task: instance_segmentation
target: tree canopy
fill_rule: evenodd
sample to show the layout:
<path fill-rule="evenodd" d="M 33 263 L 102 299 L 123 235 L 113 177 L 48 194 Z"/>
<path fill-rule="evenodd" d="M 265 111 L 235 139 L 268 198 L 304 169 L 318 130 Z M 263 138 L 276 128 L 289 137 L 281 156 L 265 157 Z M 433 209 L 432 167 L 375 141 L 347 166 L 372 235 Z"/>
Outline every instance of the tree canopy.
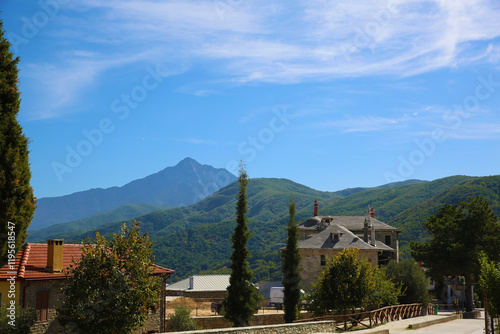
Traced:
<path fill-rule="evenodd" d="M 135 222 L 129 231 L 124 224 L 120 234 L 114 234 L 112 239 L 108 240 L 96 233 L 96 241 L 89 239 L 83 243 L 83 253 L 81 259 L 67 271 L 69 276 L 62 290 L 66 298 L 58 310 L 58 319 L 67 331 L 79 333 L 127 333 L 142 326 L 147 318 L 147 310 L 159 301 L 161 279 L 152 275 L 155 270 L 151 267 L 154 263 L 151 241 L 146 234 L 140 235 L 140 228 L 139 223 Z"/>
<path fill-rule="evenodd" d="M 414 260 L 407 259 L 399 262 L 391 261 L 389 263 L 385 268 L 386 275 L 392 282 L 401 286 L 401 294 L 398 299 L 399 303 L 401 304 L 422 303 L 426 305 L 430 302 L 431 296 L 429 293 L 429 280 L 426 276 L 425 273 Z"/>
<path fill-rule="evenodd" d="M 253 274 L 249 267 L 248 258 L 250 254 L 247 245 L 250 234 L 248 230 L 246 213 L 248 210 L 247 205 L 246 192 L 249 179 L 243 165 L 241 165 L 239 173 L 239 187 L 238 200 L 236 206 L 236 226 L 231 239 L 232 241 L 233 252 L 230 258 L 231 264 L 230 284 L 227 289 L 227 295 L 223 302 L 224 317 L 232 322 L 235 327 L 247 326 L 252 316 L 258 308 L 258 303 L 260 299 L 256 288 L 252 283 Z"/>
<path fill-rule="evenodd" d="M 340 252 L 334 257 L 328 261 L 317 282 L 313 284 L 309 302 L 309 309 L 317 315 L 321 315 L 335 313 L 345 313 L 350 310 L 360 307 L 364 308 L 368 306 L 375 290 L 376 286 L 374 269 L 369 262 L 358 257 L 359 249 L 349 248 Z"/>
<path fill-rule="evenodd" d="M 18 66 L 19 59 L 10 52 L 10 44 L 4 36 L 3 24 L 0 19 L 0 268 L 9 262 L 7 261 L 14 258 L 27 236 L 27 229 L 32 220 L 35 209 L 35 199 L 33 195 L 33 190 L 30 184 L 31 175 L 29 164 L 28 138 L 23 133 L 22 128 L 17 121 L 20 105 L 20 94 L 18 84 Z"/>
<path fill-rule="evenodd" d="M 474 197 L 455 205 L 446 204 L 440 208 L 437 214 L 430 217 L 423 225 L 431 235 L 425 242 L 411 242 L 412 256 L 418 261 L 423 261 L 424 266 L 429 269 L 431 276 L 437 279 L 447 276 L 464 276 L 466 285 L 465 296 L 466 311 L 473 311 L 472 283 L 479 278 L 480 266 L 480 258 L 483 251 L 491 260 L 498 260 L 500 255 L 500 244 L 497 240 L 500 236 L 500 224 L 496 215 L 490 208 L 488 202 L 480 197 Z"/>
<path fill-rule="evenodd" d="M 481 259 L 481 269 L 480 278 L 479 282 L 481 287 L 487 294 L 487 304 L 488 312 L 492 318 L 498 318 L 500 315 L 500 262 L 496 262 L 490 261 L 484 255 Z"/>
<path fill-rule="evenodd" d="M 291 197 L 289 207 L 289 222 L 287 230 L 288 234 L 285 250 L 283 252 L 283 278 L 282 282 L 284 287 L 284 302 L 285 322 L 290 323 L 297 319 L 296 318 L 300 301 L 300 283 L 301 279 L 300 270 L 300 254 L 298 246 L 298 227 L 295 218 L 295 203 Z"/>

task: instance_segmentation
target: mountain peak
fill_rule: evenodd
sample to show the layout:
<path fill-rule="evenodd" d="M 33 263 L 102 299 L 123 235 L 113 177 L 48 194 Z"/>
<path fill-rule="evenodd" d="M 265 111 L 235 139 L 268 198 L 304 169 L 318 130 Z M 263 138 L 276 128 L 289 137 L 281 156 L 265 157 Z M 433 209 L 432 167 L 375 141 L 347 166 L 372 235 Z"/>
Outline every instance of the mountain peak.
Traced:
<path fill-rule="evenodd" d="M 186 157 L 177 164 L 176 167 L 179 166 L 194 165 L 192 164 L 199 165 L 200 165 L 200 163 L 193 159 L 189 157 Z"/>
<path fill-rule="evenodd" d="M 137 203 L 161 206 L 165 205 L 178 206 L 191 205 L 236 180 L 235 176 L 225 169 L 201 164 L 192 158 L 186 157 L 173 167 L 168 167 L 163 170 L 140 179 L 129 182 L 123 186 L 104 189 L 93 189 L 55 198 L 45 198 L 37 200 L 37 209 L 30 229 L 40 229 L 58 223 L 81 219 L 97 213 L 112 210 L 124 205 Z"/>

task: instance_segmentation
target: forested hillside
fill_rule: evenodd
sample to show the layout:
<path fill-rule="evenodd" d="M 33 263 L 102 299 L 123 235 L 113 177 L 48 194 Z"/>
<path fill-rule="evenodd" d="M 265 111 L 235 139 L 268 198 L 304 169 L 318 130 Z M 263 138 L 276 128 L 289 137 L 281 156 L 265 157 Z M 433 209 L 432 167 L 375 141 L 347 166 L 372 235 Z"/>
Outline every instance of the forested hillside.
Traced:
<path fill-rule="evenodd" d="M 377 219 L 400 228 L 403 232 L 400 245 L 403 258 L 409 254 L 408 243 L 412 240 L 419 240 L 426 236 L 421 224 L 444 203 L 454 204 L 471 196 L 481 195 L 487 199 L 496 213 L 500 215 L 500 176 L 482 177 L 454 176 L 428 182 L 416 181 L 373 188 L 348 189 L 338 192 L 321 192 L 285 179 L 251 179 L 248 187 L 249 219 L 248 225 L 252 234 L 248 247 L 252 253 L 249 262 L 255 274 L 255 280 L 281 280 L 281 261 L 278 249 L 284 245 L 286 234 L 285 228 L 288 222 L 288 205 L 291 193 L 296 203 L 297 210 L 296 219 L 302 221 L 313 215 L 313 200 L 318 199 L 320 215 L 364 215 L 368 205 L 374 207 Z M 142 231 L 147 232 L 153 241 L 157 264 L 177 270 L 172 281 L 193 274 L 216 272 L 221 273 L 228 272 L 230 254 L 232 250 L 230 240 L 235 225 L 234 218 L 238 183 L 232 183 L 212 195 L 193 205 L 165 210 L 159 210 L 136 217 L 141 223 Z M 94 236 L 98 230 L 102 235 L 117 232 L 123 221 L 116 221 L 85 231 L 60 233 L 51 236 L 71 241 L 78 241 L 87 236 Z"/>

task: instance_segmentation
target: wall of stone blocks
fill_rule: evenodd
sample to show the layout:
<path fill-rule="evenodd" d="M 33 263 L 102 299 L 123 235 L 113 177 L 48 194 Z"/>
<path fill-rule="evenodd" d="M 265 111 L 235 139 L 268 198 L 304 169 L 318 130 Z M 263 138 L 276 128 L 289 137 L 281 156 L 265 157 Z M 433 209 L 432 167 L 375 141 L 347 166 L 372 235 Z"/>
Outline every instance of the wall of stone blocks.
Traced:
<path fill-rule="evenodd" d="M 223 290 L 225 291 L 198 291 L 194 292 L 190 291 L 185 291 L 184 293 L 184 297 L 191 298 L 200 298 L 216 300 L 221 300 L 225 298 L 227 291 Z"/>
<path fill-rule="evenodd" d="M 319 321 L 317 322 L 304 323 L 284 324 L 248 327 L 217 329 L 208 329 L 196 331 L 189 331 L 177 332 L 175 333 L 192 334 L 212 333 L 233 334 L 306 334 L 318 332 L 327 332 L 331 333 L 335 332 L 335 321 Z"/>
<path fill-rule="evenodd" d="M 208 316 L 204 317 L 193 317 L 197 324 L 197 325 L 206 330 L 211 329 L 215 329 L 228 328 L 232 327 L 232 323 L 224 318 L 223 316 Z M 271 313 L 267 314 L 255 314 L 250 322 L 250 326 L 259 326 L 268 325 L 285 324 L 283 313 Z M 168 318 L 165 323 L 165 328 L 168 328 Z M 307 317 L 305 312 L 302 316 Z"/>
<path fill-rule="evenodd" d="M 321 266 L 321 255 L 325 255 L 327 258 L 331 258 L 341 251 L 336 250 L 312 249 L 301 249 L 301 260 L 300 264 L 302 268 L 301 274 L 302 284 L 305 290 L 310 290 L 312 284 L 316 282 L 320 274 L 324 268 L 324 266 Z M 369 261 L 374 266 L 378 266 L 378 251 L 360 251 L 359 256 Z"/>
<path fill-rule="evenodd" d="M 21 287 L 20 304 L 22 305 L 24 299 L 26 308 L 31 308 L 36 309 L 36 295 L 39 290 L 49 290 L 49 301 L 48 322 L 36 322 L 32 329 L 32 334 L 55 334 L 64 333 L 63 327 L 55 320 L 57 316 L 55 308 L 59 306 L 61 301 L 64 297 L 61 291 L 62 280 L 46 280 L 42 281 L 34 281 L 22 282 Z"/>
<path fill-rule="evenodd" d="M 22 282 L 21 287 L 20 303 L 22 307 L 24 292 L 25 294 L 25 306 L 35 309 L 36 307 L 36 295 L 38 290 L 49 290 L 49 303 L 48 322 L 36 322 L 34 326 L 31 329 L 33 334 L 60 334 L 64 333 L 64 329 L 56 319 L 57 315 L 56 308 L 60 306 L 61 304 L 60 300 L 64 300 L 64 295 L 61 291 L 63 280 L 46 280 L 42 281 L 26 281 Z M 134 334 L 139 334 L 151 332 L 160 332 L 161 316 L 161 312 L 159 308 L 158 309 L 149 311 L 149 317 L 144 327 L 134 332 Z"/>

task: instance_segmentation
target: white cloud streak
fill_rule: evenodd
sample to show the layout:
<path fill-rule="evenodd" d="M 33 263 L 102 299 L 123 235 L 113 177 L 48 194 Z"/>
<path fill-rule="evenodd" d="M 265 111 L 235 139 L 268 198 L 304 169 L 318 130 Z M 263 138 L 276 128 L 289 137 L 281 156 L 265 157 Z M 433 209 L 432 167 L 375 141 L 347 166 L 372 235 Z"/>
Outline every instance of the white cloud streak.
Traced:
<path fill-rule="evenodd" d="M 447 0 L 339 1 L 335 2 L 324 0 L 295 2 L 271 1 L 235 1 L 233 7 L 217 8 L 217 1 L 144 1 L 134 0 L 114 1 L 85 0 L 70 3 L 59 19 L 51 36 L 58 40 L 56 52 L 61 60 L 59 64 L 32 64 L 28 69 L 30 77 L 40 77 L 41 72 L 47 73 L 40 81 L 51 101 L 58 101 L 52 107 L 53 111 L 41 111 L 39 117 L 46 118 L 57 116 L 57 110 L 74 102 L 80 92 L 94 83 L 107 70 L 140 62 L 158 63 L 167 59 L 173 63 L 182 63 L 183 70 L 189 70 L 191 64 L 208 67 L 228 80 L 242 83 L 253 82 L 295 83 L 305 81 L 377 75 L 412 76 L 443 68 L 483 62 L 499 63 L 500 2 L 491 0 Z"/>

